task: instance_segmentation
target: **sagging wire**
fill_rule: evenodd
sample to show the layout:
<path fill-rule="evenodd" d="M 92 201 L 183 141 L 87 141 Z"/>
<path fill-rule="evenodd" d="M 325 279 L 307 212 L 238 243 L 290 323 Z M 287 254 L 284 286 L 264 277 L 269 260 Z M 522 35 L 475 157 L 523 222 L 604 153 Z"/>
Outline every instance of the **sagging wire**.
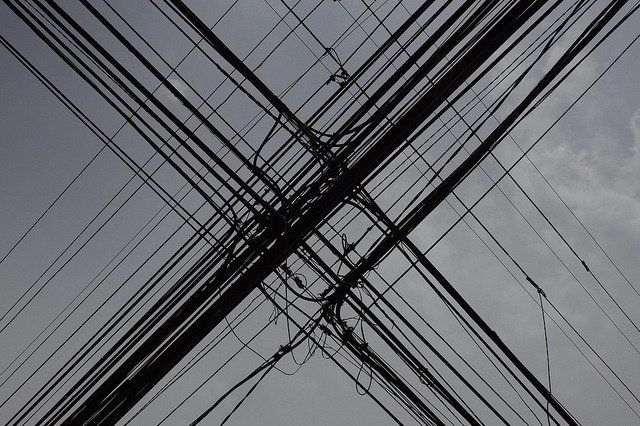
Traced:
<path fill-rule="evenodd" d="M 543 289 L 537 285 L 537 283 L 531 278 L 527 275 L 526 280 L 536 289 L 539 299 L 541 311 L 543 329 L 545 345 L 546 361 L 547 374 L 548 382 L 548 390 L 549 396 L 546 403 L 546 414 L 548 426 L 550 425 L 549 399 L 553 398 L 551 384 L 551 372 L 550 361 L 549 348 L 548 333 L 547 329 L 545 312 L 544 307 L 544 300 L 547 300 L 547 297 Z"/>
<path fill-rule="evenodd" d="M 294 350 L 298 346 L 307 340 L 307 339 L 319 325 L 319 319 L 311 321 L 310 319 L 311 324 L 308 331 L 303 326 L 295 337 L 286 344 L 281 346 L 272 356 L 241 380 L 229 389 L 212 405 L 189 425 L 194 426 L 203 420 L 221 403 L 237 389 L 262 372 L 262 374 L 255 384 L 250 388 L 245 397 L 241 399 L 223 421 L 224 424 L 228 419 L 239 407 L 254 390 L 257 386 L 275 366 L 277 362 L 283 358 L 287 354 Z M 299 337 L 298 341 L 294 340 Z"/>

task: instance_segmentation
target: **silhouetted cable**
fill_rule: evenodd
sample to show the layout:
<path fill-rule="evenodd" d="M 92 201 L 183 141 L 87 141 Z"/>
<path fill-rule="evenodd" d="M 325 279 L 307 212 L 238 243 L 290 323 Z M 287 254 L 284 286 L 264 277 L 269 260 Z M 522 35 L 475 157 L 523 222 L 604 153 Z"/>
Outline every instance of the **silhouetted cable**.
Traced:
<path fill-rule="evenodd" d="M 259 112 L 240 131 L 187 81 L 196 98 L 214 111 L 206 116 L 159 71 L 152 58 L 172 66 L 123 13 L 106 5 L 136 37 L 129 38 L 91 3 L 83 2 L 90 13 L 116 41 L 107 45 L 54 1 L 5 2 L 85 81 L 119 114 L 132 117 L 133 128 L 187 184 L 215 209 L 213 216 L 195 222 L 196 232 L 158 268 L 104 326 L 12 418 L 21 422 L 46 409 L 39 421 L 46 423 L 117 422 L 202 340 L 221 327 L 258 355 L 262 356 L 236 333 L 228 316 L 257 288 L 274 304 L 275 316 L 284 315 L 290 340 L 292 324 L 304 332 L 291 314 L 306 316 L 305 306 L 325 305 L 323 318 L 334 325 L 338 336 L 322 333 L 350 356 L 355 373 L 348 373 L 310 332 L 299 344 L 309 344 L 300 367 L 319 347 L 397 422 L 402 423 L 360 382 L 377 383 L 412 419 L 429 425 L 456 422 L 483 423 L 474 406 L 479 400 L 503 423 L 510 421 L 466 378 L 467 371 L 458 370 L 367 278 L 371 272 L 391 290 L 395 284 L 375 267 L 395 253 L 407 259 L 423 281 L 430 285 L 475 343 L 476 338 L 527 394 L 524 398 L 502 375 L 526 406 L 532 401 L 547 411 L 550 423 L 558 413 L 569 425 L 578 422 L 522 364 L 416 246 L 407 237 L 491 152 L 584 59 L 583 51 L 600 43 L 627 18 L 619 19 L 603 37 L 599 35 L 626 2 L 613 0 L 592 16 L 575 14 L 592 7 L 596 2 L 576 2 L 564 21 L 551 21 L 560 3 L 491 0 L 433 7 L 427 2 L 393 33 L 387 25 L 371 5 L 364 8 L 377 22 L 375 30 L 390 35 L 385 43 L 367 42 L 373 53 L 352 68 L 346 63 L 364 45 L 353 49 L 347 60 L 311 30 L 308 20 L 316 8 L 303 14 L 285 2 L 286 15 L 274 14 L 289 30 L 272 52 L 289 37 L 299 40 L 314 56 L 305 74 L 318 65 L 332 75 L 322 60 L 331 59 L 341 72 L 325 102 L 315 103 L 325 83 L 303 101 L 316 108 L 304 122 L 284 102 L 181 1 L 168 0 L 169 11 L 152 3 L 171 24 L 187 23 L 180 31 L 197 50 L 200 36 L 235 69 L 226 71 L 207 53 L 205 57 L 234 90 L 219 105 L 245 97 Z M 520 104 L 480 142 L 480 148 L 469 151 L 465 145 L 506 101 L 563 31 L 584 17 L 585 29 Z M 136 63 L 152 74 L 222 145 L 222 156 L 207 147 L 190 126 L 139 82 L 131 64 L 115 59 L 124 51 L 133 54 Z M 467 121 L 482 98 L 470 90 L 512 54 L 518 55 L 524 49 L 533 61 L 517 72 L 517 62 L 506 64 L 503 77 L 491 80 L 484 90 L 503 82 L 508 84 L 472 125 Z M 419 192 L 430 190 L 424 199 L 403 188 L 384 208 L 375 207 L 413 167 L 421 170 Z M 450 124 L 467 123 L 462 143 L 448 144 L 443 136 L 452 134 Z M 270 129 L 265 138 L 245 137 L 265 118 Z M 268 141 L 283 138 L 282 147 L 263 159 L 261 152 Z M 385 354 L 369 349 L 365 329 L 382 342 Z M 472 212 L 472 216 L 512 262 L 518 262 Z M 274 366 L 268 359 L 252 378 L 264 372 L 249 394 Z M 267 293 L 262 286 L 271 279 L 285 294 Z M 469 92 L 475 95 L 467 110 L 455 108 Z M 166 143 L 158 128 L 177 140 L 181 152 Z M 343 34 L 363 25 L 341 4 L 353 21 Z M 234 134 L 229 138 L 216 128 L 220 122 Z M 169 197 L 170 205 L 182 210 L 183 201 Z M 395 53 L 386 53 L 409 30 Z M 473 395 L 458 392 L 460 383 L 471 389 Z M 417 20 L 430 9 L 431 13 L 423 26 Z M 424 381 L 430 394 L 423 393 L 416 381 Z M 197 354 L 179 374 L 197 364 Z M 375 195 L 363 189 L 376 181 Z M 432 361 L 449 366 L 445 375 Z M 298 24 L 291 26 L 283 17 L 292 15 Z M 463 205 L 461 219 L 475 207 Z M 285 301 L 285 309 L 272 300 L 275 295 Z M 157 255 L 155 250 L 143 259 L 145 263 Z M 284 93 L 301 81 L 298 75 Z M 217 174 L 210 162 L 225 169 Z M 224 165 L 227 153 L 235 164 Z M 529 43 L 536 30 L 541 38 Z M 444 118 L 452 110 L 458 118 Z M 355 248 L 367 244 L 362 255 Z M 413 52 L 404 62 L 401 53 Z M 355 321 L 359 332 L 346 323 Z M 435 161 L 425 158 L 434 151 Z M 416 161 L 428 165 L 425 172 Z"/>

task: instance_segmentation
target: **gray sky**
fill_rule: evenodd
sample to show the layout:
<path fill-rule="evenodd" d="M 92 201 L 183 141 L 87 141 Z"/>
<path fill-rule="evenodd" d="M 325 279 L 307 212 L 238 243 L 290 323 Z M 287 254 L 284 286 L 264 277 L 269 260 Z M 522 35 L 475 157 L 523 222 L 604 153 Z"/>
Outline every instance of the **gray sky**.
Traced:
<path fill-rule="evenodd" d="M 640 51 L 636 44 L 542 141 L 532 152 L 530 158 L 636 288 L 640 289 L 640 73 Z M 103 145 L 5 50 L 0 50 L 0 147 L 0 256 L 4 254 L 96 152 Z M 539 234 L 534 232 L 500 192 L 494 191 L 474 211 L 526 270 L 532 272 L 548 297 L 636 392 L 640 392 L 640 357 L 579 286 L 583 284 L 638 348 L 640 336 L 513 183 L 505 180 L 500 186 Z M 541 380 L 546 383 L 546 366 L 540 309 L 468 227 L 460 223 L 428 256 Z M 229 424 L 390 424 L 390 419 L 366 397 L 357 395 L 354 383 L 318 352 L 292 376 L 272 372 Z M 132 172 L 106 149 L 29 235 L 0 265 L 0 309 L 4 314 L 27 286 L 33 283 L 82 228 L 130 177 Z M 86 245 L 0 335 L 0 372 L 164 204 L 145 187 L 108 223 L 95 240 Z M 553 323 L 548 324 L 553 393 L 585 424 L 637 425 L 639 419 L 623 404 Z M 516 178 L 634 321 L 640 321 L 640 300 L 527 160 L 513 170 Z M 0 9 L 0 32 L 71 98 L 110 135 L 124 122 L 3 5 Z M 528 147 L 636 35 L 640 22 L 636 15 L 587 60 L 512 136 L 524 147 Z M 10 380 L 0 388 L 3 400 L 78 324 L 181 222 L 171 214 Z M 420 313 L 513 401 L 518 401 L 435 295 L 414 272 L 408 275 L 396 287 Z M 186 229 L 128 286 L 82 329 L 10 403 L 0 409 L 0 421 L 8 419 L 39 385 L 54 372 L 189 235 Z M 284 4 L 275 0 L 241 0 L 214 31 L 242 58 L 279 18 L 269 5 L 284 15 Z M 289 36 L 257 73 L 274 92 L 279 93 L 323 52 L 319 44 L 300 28 L 301 40 Z M 186 39 L 147 4 L 113 0 L 112 5 L 130 18 L 133 25 L 161 50 L 169 63 L 175 64 L 191 49 Z M 136 424 L 155 424 L 241 345 L 231 336 L 134 420 Z M 183 424 L 192 419 L 261 360 L 246 349 L 170 418 L 168 424 Z M 330 44 L 352 22 L 344 7 L 355 15 L 363 10 L 361 2 L 325 2 L 305 21 L 323 43 Z M 181 74 L 202 93 L 208 93 L 222 77 L 197 51 L 180 68 Z M 413 240 L 424 250 L 457 218 L 449 206 L 443 205 L 412 234 Z M 335 49 L 341 59 L 363 42 L 362 56 L 353 58 L 357 65 L 386 37 L 382 30 L 369 39 L 358 29 Z M 293 109 L 331 74 L 320 64 L 283 99 Z M 238 94 L 217 111 L 239 129 L 258 111 Z M 286 340 L 286 320 L 282 319 L 251 346 L 267 357 Z M 128 127 L 115 140 L 140 163 L 152 154 L 150 148 Z M 468 205 L 491 183 L 477 170 L 458 192 Z M 288 32 L 283 24 L 245 62 L 253 69 Z M 272 307 L 266 303 L 238 329 L 238 335 L 246 339 L 271 316 Z M 189 2 L 208 24 L 218 18 L 229 2 Z M 407 264 L 396 253 L 378 267 L 381 274 L 394 279 Z M 165 165 L 157 179 L 171 194 L 183 184 Z M 496 149 L 496 156 L 510 165 L 519 153 L 510 139 Z M 563 39 L 534 72 L 529 85 L 548 67 L 567 44 Z M 123 60 L 150 89 L 157 84 L 120 50 Z M 236 393 L 210 421 L 216 425 L 244 393 Z M 158 95 L 183 118 L 185 112 L 166 90 Z M 388 20 L 393 29 L 409 15 L 399 7 Z M 246 137 L 254 143 L 270 127 L 263 122 Z M 317 3 L 304 0 L 295 9 L 302 17 Z M 484 165 L 491 176 L 500 176 L 495 160 L 488 159 Z M 217 105 L 232 88 L 229 84 L 212 98 Z M 279 366 L 291 373 L 297 367 L 288 357 Z M 192 92 L 174 76 L 173 84 L 191 98 Z M 139 185 L 137 179 L 119 197 L 120 203 Z M 79 18 L 84 16 L 79 5 L 65 3 Z M 412 176 L 409 171 L 397 184 L 406 187 Z M 212 119 L 228 135 L 231 131 L 217 118 Z M 320 100 L 334 89 L 327 85 L 319 96 Z M 305 119 L 317 103 L 299 113 Z M 387 12 L 396 1 L 379 4 Z M 104 214 L 90 229 L 95 229 L 107 218 Z M 325 57 L 326 67 L 333 70 L 337 66 Z M 186 200 L 190 208 L 198 201 L 192 196 Z M 381 200 L 393 199 L 395 192 L 389 191 Z M 373 29 L 372 21 L 364 21 L 364 29 Z M 418 2 L 405 2 L 411 12 Z M 36 283 L 46 281 L 56 266 Z M 85 235 L 73 245 L 73 250 L 83 243 Z M 103 28 L 94 28 L 97 35 L 104 36 Z M 469 221 L 487 242 L 478 225 Z M 640 407 L 624 394 L 637 411 Z M 95 2 L 107 14 L 103 3 Z M 601 366 L 592 354 L 589 359 Z"/>

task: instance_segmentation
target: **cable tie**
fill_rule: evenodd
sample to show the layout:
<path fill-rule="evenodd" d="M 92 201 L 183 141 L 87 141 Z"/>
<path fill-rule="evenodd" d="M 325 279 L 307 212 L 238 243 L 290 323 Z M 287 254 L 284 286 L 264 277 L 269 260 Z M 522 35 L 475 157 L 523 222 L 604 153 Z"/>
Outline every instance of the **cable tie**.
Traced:
<path fill-rule="evenodd" d="M 297 275 L 295 275 L 292 277 L 298 288 L 303 289 L 305 288 L 300 277 Z"/>
<path fill-rule="evenodd" d="M 539 291 L 540 289 L 540 287 L 538 285 L 531 277 L 527 276 L 526 275 L 526 279 L 535 289 Z"/>
<path fill-rule="evenodd" d="M 286 345 L 281 345 L 279 349 L 279 353 L 281 354 L 285 354 L 291 351 L 291 344 L 284 344 Z"/>
<path fill-rule="evenodd" d="M 320 293 L 320 297 L 323 298 L 327 296 L 331 290 L 331 287 L 328 287 Z"/>

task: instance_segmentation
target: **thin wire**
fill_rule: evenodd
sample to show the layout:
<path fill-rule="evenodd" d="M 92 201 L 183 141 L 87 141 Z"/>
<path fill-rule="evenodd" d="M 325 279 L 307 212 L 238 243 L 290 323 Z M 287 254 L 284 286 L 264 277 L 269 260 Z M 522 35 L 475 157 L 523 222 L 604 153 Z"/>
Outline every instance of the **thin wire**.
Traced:
<path fill-rule="evenodd" d="M 546 320 L 544 308 L 543 295 L 546 300 L 546 296 L 542 290 L 538 289 L 539 300 L 540 302 L 542 320 L 544 335 L 545 346 L 546 360 L 548 383 L 548 391 L 550 396 L 552 395 L 551 382 L 551 372 L 549 350 L 549 345 L 547 331 Z M 549 401 L 547 400 L 546 410 L 548 426 L 550 426 L 550 422 Z"/>

